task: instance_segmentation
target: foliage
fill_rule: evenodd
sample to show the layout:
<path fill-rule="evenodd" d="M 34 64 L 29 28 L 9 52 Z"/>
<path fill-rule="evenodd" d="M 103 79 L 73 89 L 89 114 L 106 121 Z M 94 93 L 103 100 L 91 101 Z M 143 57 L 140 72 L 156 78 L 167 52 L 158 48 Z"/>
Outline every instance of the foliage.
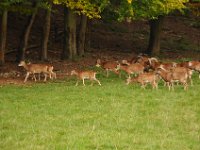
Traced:
<path fill-rule="evenodd" d="M 87 17 L 92 18 L 100 18 L 101 16 L 100 17 L 100 12 L 106 7 L 109 2 L 108 0 L 80 0 L 76 1 L 72 0 L 53 0 L 54 4 L 64 4 L 69 8 L 73 10 L 78 14 L 85 14 Z"/>
<path fill-rule="evenodd" d="M 186 9 L 185 3 L 189 2 L 188 1 L 188 0 L 149 0 L 123 0 L 120 2 L 124 5 L 121 5 L 118 12 L 119 12 L 120 20 L 127 19 L 125 18 L 139 19 L 144 18 L 155 19 L 159 16 L 162 15 L 166 15 L 176 10 L 182 11 L 185 7 Z"/>
<path fill-rule="evenodd" d="M 192 15 L 199 16 L 200 16 L 200 0 L 194 0 L 190 1 L 190 3 L 188 3 L 189 10 L 194 14 Z"/>
<path fill-rule="evenodd" d="M 166 15 L 175 10 L 183 11 L 182 10 L 184 7 L 185 9 L 185 3 L 189 1 L 187 0 L 181 0 L 177 1 L 171 0 L 150 0 L 150 1 L 148 0 L 148 2 L 144 3 L 138 5 L 137 7 L 139 10 L 138 6 L 142 5 L 143 10 L 144 14 L 143 15 L 149 18 L 153 18 L 161 15 Z M 137 1 L 134 1 L 133 6 L 134 7 L 136 2 Z M 140 16 L 139 12 L 138 15 L 139 16 Z"/>
<path fill-rule="evenodd" d="M 17 12 L 24 14 L 30 14 L 35 11 L 35 8 L 32 7 L 32 2 L 35 2 L 37 4 L 36 8 L 49 9 L 50 9 L 49 0 L 37 0 L 33 1 L 27 0 L 4 0 L 0 2 L 0 12 L 4 9 L 8 9 L 8 11 Z"/>

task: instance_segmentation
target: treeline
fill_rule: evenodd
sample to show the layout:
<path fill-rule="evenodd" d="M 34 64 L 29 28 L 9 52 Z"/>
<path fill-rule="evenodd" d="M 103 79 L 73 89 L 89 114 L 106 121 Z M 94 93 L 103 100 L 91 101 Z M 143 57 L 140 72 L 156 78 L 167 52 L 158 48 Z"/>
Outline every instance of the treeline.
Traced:
<path fill-rule="evenodd" d="M 42 60 L 48 60 L 48 56 L 47 54 L 49 37 L 51 25 L 51 14 L 57 11 L 51 7 L 57 5 L 61 5 L 64 9 L 64 19 L 63 17 L 64 27 L 63 48 L 62 52 L 61 59 L 73 59 L 77 56 L 84 56 L 85 44 L 85 35 L 87 26 L 87 22 L 88 18 L 91 19 L 96 18 L 100 19 L 104 18 L 110 21 L 114 20 L 117 21 L 128 21 L 145 19 L 149 19 L 150 30 L 149 43 L 146 52 L 152 55 L 158 55 L 160 51 L 160 34 L 163 22 L 164 17 L 170 13 L 175 11 L 179 11 L 183 12 L 187 9 L 192 8 L 197 16 L 199 13 L 199 2 L 195 1 L 183 0 L 176 1 L 172 0 L 150 0 L 146 1 L 142 0 L 76 0 L 1 0 L 0 5 L 1 24 L 0 41 L 0 65 L 3 65 L 5 62 L 5 54 L 7 34 L 7 25 L 8 16 L 9 12 L 19 13 L 22 14 L 26 14 L 28 18 L 24 29 L 21 36 L 17 51 L 16 60 L 18 62 L 25 59 L 25 53 L 27 48 L 32 26 L 40 9 L 44 9 L 45 15 L 43 25 L 41 52 L 39 58 Z M 77 24 L 77 17 L 80 21 L 80 24 Z"/>

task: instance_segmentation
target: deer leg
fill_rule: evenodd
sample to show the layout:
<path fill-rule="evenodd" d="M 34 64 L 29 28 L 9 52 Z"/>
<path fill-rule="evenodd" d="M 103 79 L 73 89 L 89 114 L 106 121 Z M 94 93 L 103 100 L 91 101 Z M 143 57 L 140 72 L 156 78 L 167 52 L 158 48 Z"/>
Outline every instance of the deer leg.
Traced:
<path fill-rule="evenodd" d="M 98 83 L 101 87 L 101 84 L 99 80 L 95 78 L 94 80 L 97 82 L 98 82 Z"/>
<path fill-rule="evenodd" d="M 164 80 L 164 86 L 166 86 L 166 82 Z"/>
<path fill-rule="evenodd" d="M 51 70 L 49 73 L 49 78 L 52 79 L 53 79 L 52 75 L 53 73 Z"/>
<path fill-rule="evenodd" d="M 94 82 L 92 79 L 91 82 L 90 86 L 93 86 Z"/>
<path fill-rule="evenodd" d="M 169 92 L 171 90 L 171 86 L 169 82 L 164 82 L 167 84 Z"/>
<path fill-rule="evenodd" d="M 142 82 L 141 85 L 143 86 L 141 86 L 144 90 L 145 88 L 145 83 Z"/>
<path fill-rule="evenodd" d="M 183 82 L 184 88 L 184 90 L 187 90 L 188 88 L 187 82 Z"/>
<path fill-rule="evenodd" d="M 35 81 L 36 83 L 37 80 L 35 74 L 36 73 L 31 73 L 33 74 L 33 78 Z"/>
<path fill-rule="evenodd" d="M 30 73 L 28 72 L 27 72 L 24 82 L 26 82 L 28 77 L 29 77 Z"/>
<path fill-rule="evenodd" d="M 41 78 L 41 73 L 38 73 L 38 79 L 40 82 Z"/>
<path fill-rule="evenodd" d="M 89 79 L 91 82 L 90 86 L 93 86 L 94 82 L 94 78 L 89 78 Z"/>
<path fill-rule="evenodd" d="M 78 79 L 75 85 L 76 86 L 78 86 L 79 81 Z"/>
<path fill-rule="evenodd" d="M 54 73 L 53 71 L 53 75 L 56 80 L 57 78 L 55 71 Z"/>
<path fill-rule="evenodd" d="M 153 89 L 156 88 L 157 90 L 158 86 L 157 84 L 154 80 L 153 85 Z"/>
<path fill-rule="evenodd" d="M 110 76 L 109 75 L 109 70 L 106 70 L 106 77 Z"/>
<path fill-rule="evenodd" d="M 52 70 L 51 75 L 52 73 L 52 79 L 56 79 L 56 72 L 55 74 Z"/>
<path fill-rule="evenodd" d="M 119 78 L 121 78 L 121 72 L 119 72 Z"/>
<path fill-rule="evenodd" d="M 56 79 L 56 75 L 52 70 L 49 75 L 50 75 L 50 79 L 53 79 L 51 80 Z"/>
<path fill-rule="evenodd" d="M 44 77 L 44 82 L 46 82 L 47 76 L 46 72 L 45 74 L 44 72 L 45 79 Z"/>
<path fill-rule="evenodd" d="M 53 79 L 56 79 L 56 73 L 52 72 L 52 75 Z"/>
<path fill-rule="evenodd" d="M 167 82 L 167 85 L 170 92 L 171 90 L 171 86 L 169 82 Z"/>
<path fill-rule="evenodd" d="M 193 86 L 193 81 L 191 77 L 189 77 L 189 81 L 191 86 Z"/>
<path fill-rule="evenodd" d="M 157 90 L 158 88 L 158 83 L 155 83 L 156 87 Z"/>
<path fill-rule="evenodd" d="M 83 78 L 82 82 L 83 80 L 83 84 L 85 87 L 85 82 Z"/>
<path fill-rule="evenodd" d="M 174 85 L 172 81 L 171 83 L 171 87 L 174 92 Z"/>

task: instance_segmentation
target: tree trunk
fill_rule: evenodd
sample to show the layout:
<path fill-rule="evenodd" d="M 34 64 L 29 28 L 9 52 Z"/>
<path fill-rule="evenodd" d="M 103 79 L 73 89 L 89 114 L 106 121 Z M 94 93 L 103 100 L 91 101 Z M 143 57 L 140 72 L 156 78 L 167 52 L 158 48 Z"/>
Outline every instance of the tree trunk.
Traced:
<path fill-rule="evenodd" d="M 90 49 L 91 45 L 91 37 L 90 39 L 91 35 L 91 20 L 88 20 L 87 23 L 86 33 L 85 42 L 85 49 Z"/>
<path fill-rule="evenodd" d="M 69 9 L 68 12 L 68 21 L 67 19 L 68 28 L 69 40 L 68 38 L 69 49 L 69 53 L 68 58 L 70 59 L 74 59 L 75 56 L 77 56 L 77 52 L 76 41 L 76 15 L 73 11 Z"/>
<path fill-rule="evenodd" d="M 27 48 L 28 44 L 29 37 L 32 26 L 35 19 L 35 17 L 37 13 L 36 3 L 33 4 L 34 7 L 33 7 L 35 10 L 32 15 L 28 18 L 28 21 L 25 27 L 25 29 L 22 36 L 18 50 L 17 59 L 18 62 L 25 59 L 25 52 Z"/>
<path fill-rule="evenodd" d="M 164 18 L 163 16 L 159 16 L 158 19 L 154 20 L 150 20 L 149 22 L 150 26 L 150 32 L 149 43 L 147 51 L 148 54 L 153 55 L 159 55 L 160 53 L 160 39 L 161 31 L 163 23 Z"/>
<path fill-rule="evenodd" d="M 80 29 L 78 39 L 78 52 L 79 56 L 83 56 L 82 57 L 84 56 L 85 48 L 85 36 L 87 25 L 87 16 L 82 14 L 81 17 Z"/>
<path fill-rule="evenodd" d="M 51 16 L 51 10 L 46 10 L 45 18 L 45 22 L 43 28 L 43 34 L 42 45 L 41 56 L 41 60 L 46 60 L 48 59 L 47 55 L 48 49 L 48 43 L 50 30 Z"/>
<path fill-rule="evenodd" d="M 3 9 L 2 18 L 1 32 L 0 39 L 0 65 L 3 65 L 5 62 L 5 56 L 4 58 L 5 52 L 6 41 L 7 29 L 7 12 L 8 14 L 7 9 L 5 9 L 4 11 Z"/>
<path fill-rule="evenodd" d="M 68 18 L 68 8 L 66 7 L 64 7 L 64 34 L 63 49 L 61 55 L 61 59 L 64 60 L 68 58 L 69 52 L 68 41 L 69 37 L 68 36 L 68 26 L 67 22 Z"/>

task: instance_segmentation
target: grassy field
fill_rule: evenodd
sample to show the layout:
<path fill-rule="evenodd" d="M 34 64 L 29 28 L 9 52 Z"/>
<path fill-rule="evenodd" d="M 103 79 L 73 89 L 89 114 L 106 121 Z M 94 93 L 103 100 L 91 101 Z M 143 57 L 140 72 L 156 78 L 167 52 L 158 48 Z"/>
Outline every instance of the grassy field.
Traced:
<path fill-rule="evenodd" d="M 185 93 L 182 86 L 175 86 L 175 91 L 170 91 L 161 84 L 158 90 L 152 90 L 149 85 L 146 90 L 141 89 L 139 85 L 125 85 L 125 81 L 113 75 L 110 79 L 102 76 L 98 76 L 103 86 L 94 85 L 89 87 L 90 82 L 86 82 L 87 86 L 80 85 L 75 87 L 75 79 L 58 80 L 53 82 L 42 83 L 38 83 L 30 85 L 7 85 L 0 88 L 0 118 L 1 122 L 0 127 L 0 149 L 3 150 L 59 150 L 154 150 L 200 150 L 200 81 L 196 74 L 194 78 L 194 86 L 189 88 Z"/>

